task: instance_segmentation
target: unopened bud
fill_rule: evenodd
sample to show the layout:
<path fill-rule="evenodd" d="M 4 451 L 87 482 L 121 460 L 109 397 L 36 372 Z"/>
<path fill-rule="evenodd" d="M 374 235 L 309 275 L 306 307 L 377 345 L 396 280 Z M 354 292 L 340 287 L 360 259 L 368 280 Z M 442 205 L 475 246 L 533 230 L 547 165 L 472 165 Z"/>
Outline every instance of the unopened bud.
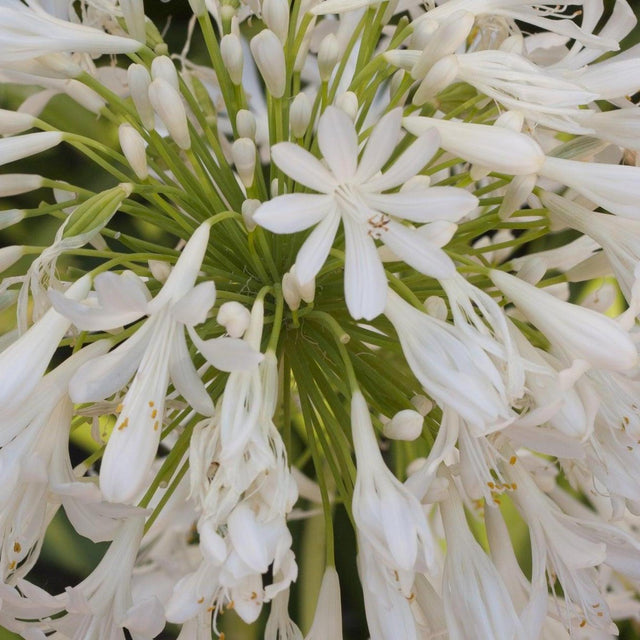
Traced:
<path fill-rule="evenodd" d="M 290 127 L 293 138 L 302 138 L 305 134 L 308 128 L 311 116 L 312 110 L 311 102 L 305 93 L 298 93 L 295 97 L 290 108 Z"/>
<path fill-rule="evenodd" d="M 426 416 L 433 408 L 433 403 L 430 399 L 423 395 L 417 394 L 411 399 L 411 403 L 421 416 Z"/>
<path fill-rule="evenodd" d="M 238 132 L 238 136 L 242 138 L 249 138 L 255 141 L 256 129 L 256 120 L 252 113 L 244 108 L 238 111 L 236 118 L 236 128 Z"/>
<path fill-rule="evenodd" d="M 249 232 L 253 231 L 257 226 L 253 219 L 254 214 L 261 204 L 260 200 L 254 199 L 247 199 L 242 203 L 241 210 L 242 216 L 246 227 Z"/>
<path fill-rule="evenodd" d="M 139 64 L 131 64 L 128 68 L 128 81 L 130 94 L 142 123 L 147 130 L 153 130 L 155 126 L 155 114 L 149 98 L 149 87 L 151 82 L 151 78 L 149 73 L 145 67 Z"/>
<path fill-rule="evenodd" d="M 459 65 L 458 58 L 454 55 L 450 55 L 437 61 L 425 76 L 415 93 L 412 100 L 413 104 L 420 107 L 455 81 L 458 73 Z"/>
<path fill-rule="evenodd" d="M 391 439 L 411 441 L 416 439 L 421 435 L 423 426 L 423 416 L 415 410 L 407 409 L 396 413 L 392 419 L 383 426 L 383 433 L 386 437 Z"/>
<path fill-rule="evenodd" d="M 43 181 L 43 176 L 32 174 L 4 174 L 0 176 L 0 197 L 9 197 L 29 192 L 41 188 Z"/>
<path fill-rule="evenodd" d="M 394 96 L 399 91 L 401 84 L 405 77 L 405 71 L 399 68 L 393 75 L 390 81 L 389 86 L 389 92 L 390 96 Z"/>
<path fill-rule="evenodd" d="M 106 103 L 104 99 L 97 93 L 84 84 L 76 80 L 72 79 L 64 82 L 64 92 L 77 103 L 86 109 L 96 114 L 100 114 Z"/>
<path fill-rule="evenodd" d="M 322 81 L 325 82 L 329 80 L 332 72 L 340 56 L 340 47 L 337 38 L 334 34 L 329 34 L 323 38 L 319 47 L 317 59 L 319 73 Z"/>
<path fill-rule="evenodd" d="M 428 314 L 439 320 L 444 321 L 446 320 L 448 313 L 446 304 L 442 297 L 438 296 L 429 296 L 425 301 L 424 306 Z"/>
<path fill-rule="evenodd" d="M 286 66 L 283 48 L 281 43 L 275 33 L 268 29 L 264 29 L 250 41 L 250 46 L 254 59 L 264 81 L 268 92 L 275 98 L 280 98 L 284 95 L 286 83 Z"/>
<path fill-rule="evenodd" d="M 262 5 L 262 17 L 267 27 L 274 32 L 283 45 L 286 41 L 288 33 L 290 13 L 289 4 L 289 0 L 263 0 Z"/>
<path fill-rule="evenodd" d="M 7 228 L 19 222 L 24 219 L 26 214 L 24 210 L 14 209 L 0 211 L 0 230 Z"/>
<path fill-rule="evenodd" d="M 169 133 L 178 146 L 182 149 L 190 149 L 191 143 L 187 118 L 185 109 L 180 95 L 171 84 L 162 78 L 159 78 L 152 81 L 149 87 L 149 97 L 154 110 L 168 129 Z"/>
<path fill-rule="evenodd" d="M 13 245 L 1 248 L 0 249 L 0 273 L 3 272 L 14 264 L 24 255 L 24 247 L 19 245 Z"/>
<path fill-rule="evenodd" d="M 177 71 L 173 62 L 168 56 L 159 56 L 154 58 L 151 65 L 151 76 L 154 80 L 160 78 L 164 79 L 166 81 L 177 91 L 179 91 L 179 80 Z"/>
<path fill-rule="evenodd" d="M 232 158 L 240 178 L 244 186 L 248 188 L 251 187 L 254 181 L 254 176 L 256 164 L 256 147 L 254 142 L 249 138 L 239 138 L 232 143 L 231 152 Z"/>
<path fill-rule="evenodd" d="M 143 0 L 120 0 L 119 4 L 123 14 L 128 31 L 135 39 L 142 43 L 146 43 L 145 22 L 145 16 Z"/>
<path fill-rule="evenodd" d="M 167 280 L 171 272 L 171 267 L 169 263 L 161 260 L 149 260 L 148 263 L 151 273 L 156 281 L 163 283 Z"/>
<path fill-rule="evenodd" d="M 188 0 L 191 8 L 193 12 L 197 17 L 201 17 L 205 15 L 207 11 L 205 0 Z"/>
<path fill-rule="evenodd" d="M 35 120 L 34 116 L 24 113 L 4 109 L 0 109 L 0 135 L 12 135 L 23 132 L 31 128 Z"/>
<path fill-rule="evenodd" d="M 230 337 L 237 338 L 241 338 L 249 326 L 251 318 L 250 311 L 240 303 L 233 301 L 222 303 L 216 319 L 219 324 L 225 327 L 227 333 Z"/>
<path fill-rule="evenodd" d="M 238 36 L 232 33 L 223 36 L 220 42 L 220 50 L 224 65 L 229 76 L 233 84 L 239 86 L 242 82 L 244 58 L 242 45 Z"/>
<path fill-rule="evenodd" d="M 355 121 L 358 111 L 358 100 L 356 94 L 350 91 L 347 91 L 339 96 L 336 100 L 335 105 L 349 115 L 350 118 Z"/>
<path fill-rule="evenodd" d="M 288 306 L 292 311 L 296 311 L 299 309 L 301 302 L 301 296 L 296 278 L 289 272 L 284 274 L 282 282 L 282 290 L 284 299 Z"/>
<path fill-rule="evenodd" d="M 141 180 L 145 180 L 148 176 L 148 167 L 146 155 L 146 145 L 144 140 L 136 130 L 131 125 L 123 124 L 119 128 L 119 140 L 121 148 L 126 158 L 137 177 Z"/>

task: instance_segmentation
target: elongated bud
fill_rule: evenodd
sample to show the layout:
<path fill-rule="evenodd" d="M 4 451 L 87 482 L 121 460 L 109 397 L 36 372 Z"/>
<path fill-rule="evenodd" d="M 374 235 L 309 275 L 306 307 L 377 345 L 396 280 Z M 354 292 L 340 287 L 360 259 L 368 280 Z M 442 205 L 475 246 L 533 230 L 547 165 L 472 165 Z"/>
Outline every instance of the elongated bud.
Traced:
<path fill-rule="evenodd" d="M 258 226 L 254 221 L 253 217 L 255 213 L 261 204 L 260 200 L 252 199 L 247 199 L 242 203 L 241 210 L 242 216 L 246 227 L 248 231 L 252 231 Z"/>
<path fill-rule="evenodd" d="M 173 62 L 168 56 L 158 56 L 152 61 L 151 70 L 151 76 L 154 80 L 160 78 L 164 79 L 166 81 L 177 91 L 179 91 L 179 80 L 177 71 Z"/>
<path fill-rule="evenodd" d="M 204 0 L 189 0 L 189 4 L 193 12 L 197 17 L 201 17 L 205 15 L 207 11 L 206 5 Z"/>
<path fill-rule="evenodd" d="M 282 282 L 282 290 L 284 299 L 291 311 L 296 311 L 299 309 L 301 302 L 301 297 L 297 280 L 290 271 L 284 274 Z"/>
<path fill-rule="evenodd" d="M 350 91 L 347 91 L 339 96 L 336 100 L 335 104 L 339 108 L 345 112 L 354 121 L 356 117 L 358 112 L 358 100 L 356 94 Z"/>
<path fill-rule="evenodd" d="M 44 179 L 42 176 L 33 174 L 5 174 L 0 176 L 0 197 L 9 197 L 29 192 L 41 188 Z"/>
<path fill-rule="evenodd" d="M 220 52 L 226 69 L 233 84 L 239 86 L 242 82 L 244 58 L 242 45 L 238 36 L 233 33 L 223 36 L 220 42 Z"/>
<path fill-rule="evenodd" d="M 0 230 L 7 228 L 19 222 L 24 219 L 26 214 L 24 210 L 14 209 L 0 211 Z"/>
<path fill-rule="evenodd" d="M 411 403 L 421 416 L 426 416 L 433 408 L 433 403 L 430 399 L 423 395 L 416 394 L 411 400 Z"/>
<path fill-rule="evenodd" d="M 255 141 L 256 129 L 256 122 L 255 118 L 251 112 L 245 109 L 238 110 L 236 117 L 236 127 L 240 138 L 249 138 Z"/>
<path fill-rule="evenodd" d="M 454 82 L 458 73 L 459 65 L 456 55 L 450 55 L 439 60 L 428 72 L 422 81 L 415 93 L 412 100 L 414 105 L 419 106 L 424 104 Z"/>
<path fill-rule="evenodd" d="M 254 175 L 256 163 L 256 147 L 254 142 L 249 138 L 240 138 L 233 142 L 231 151 L 232 157 L 241 180 L 244 186 L 248 188 L 252 186 L 254 179 Z"/>
<path fill-rule="evenodd" d="M 392 439 L 411 441 L 415 440 L 421 435 L 423 426 L 423 416 L 415 410 L 407 409 L 396 413 L 391 420 L 384 425 L 383 430 L 385 437 Z"/>
<path fill-rule="evenodd" d="M 64 83 L 64 92 L 77 103 L 93 113 L 100 114 L 106 103 L 104 99 L 97 93 L 81 82 L 71 79 Z"/>
<path fill-rule="evenodd" d="M 32 115 L 28 114 L 4 109 L 0 109 L 0 135 L 12 135 L 24 132 L 32 127 L 35 119 Z"/>
<path fill-rule="evenodd" d="M 288 33 L 290 14 L 288 0 L 263 0 L 262 7 L 262 16 L 265 23 L 270 30 L 274 32 L 283 45 L 286 41 Z"/>
<path fill-rule="evenodd" d="M 128 83 L 131 96 L 143 126 L 148 130 L 153 130 L 155 126 L 155 114 L 149 98 L 149 87 L 151 82 L 151 78 L 149 73 L 145 67 L 139 64 L 131 64 L 128 69 Z"/>
<path fill-rule="evenodd" d="M 59 144 L 63 139 L 63 134 L 60 132 L 36 132 L 13 137 L 9 137 L 0 139 L 0 165 L 2 165 L 34 155 L 38 154 L 51 148 Z"/>
<path fill-rule="evenodd" d="M 217 315 L 216 321 L 221 325 L 225 327 L 227 333 L 230 337 L 237 338 L 241 338 L 249 326 L 251 318 L 250 312 L 246 307 L 235 301 L 231 301 L 222 304 Z"/>
<path fill-rule="evenodd" d="M 148 168 L 146 154 L 146 145 L 144 140 L 136 130 L 131 126 L 127 124 L 122 124 L 119 128 L 119 140 L 121 148 L 126 158 L 137 177 L 141 180 L 145 180 L 148 176 Z"/>
<path fill-rule="evenodd" d="M 159 78 L 152 81 L 149 87 L 149 98 L 155 111 L 167 128 L 172 138 L 180 148 L 185 150 L 190 148 L 191 143 L 186 112 L 180 95 L 164 78 Z"/>
<path fill-rule="evenodd" d="M 286 67 L 284 53 L 281 43 L 275 33 L 268 29 L 265 29 L 251 40 L 250 46 L 254 59 L 264 81 L 267 89 L 274 98 L 280 98 L 284 95 L 286 82 Z"/>
<path fill-rule="evenodd" d="M 146 42 L 145 25 L 145 16 L 143 0 L 120 0 L 120 7 L 122 11 L 128 31 L 135 39 L 142 43 Z"/>
<path fill-rule="evenodd" d="M 0 273 L 3 272 L 14 264 L 24 255 L 24 247 L 19 245 L 14 245 L 0 248 Z"/>
<path fill-rule="evenodd" d="M 291 104 L 290 111 L 290 127 L 293 138 L 302 138 L 305 134 L 308 128 L 312 111 L 312 107 L 311 102 L 305 93 L 298 93 Z"/>
<path fill-rule="evenodd" d="M 320 77 L 323 82 L 328 81 L 334 68 L 337 63 L 340 56 L 340 47 L 337 39 L 334 34 L 328 34 L 322 41 L 319 48 L 317 60 Z"/>
<path fill-rule="evenodd" d="M 428 314 L 442 321 L 446 321 L 448 313 L 447 306 L 443 298 L 439 296 L 430 296 L 425 300 L 424 307 Z"/>

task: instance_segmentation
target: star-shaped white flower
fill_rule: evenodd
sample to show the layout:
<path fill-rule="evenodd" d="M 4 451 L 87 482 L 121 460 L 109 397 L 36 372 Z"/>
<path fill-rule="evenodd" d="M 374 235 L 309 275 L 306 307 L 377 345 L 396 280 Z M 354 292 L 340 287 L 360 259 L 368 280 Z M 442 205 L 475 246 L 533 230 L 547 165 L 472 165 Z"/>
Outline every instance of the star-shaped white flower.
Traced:
<path fill-rule="evenodd" d="M 312 280 L 321 269 L 331 248 L 341 220 L 345 234 L 345 297 L 348 309 L 354 318 L 373 319 L 384 310 L 388 282 L 374 241 L 380 240 L 398 257 L 420 272 L 435 278 L 446 278 L 454 275 L 455 267 L 450 259 L 430 237 L 399 222 L 396 218 L 418 223 L 428 223 L 437 220 L 456 221 L 477 207 L 477 199 L 466 191 L 452 187 L 415 188 L 394 193 L 382 193 L 404 184 L 421 170 L 438 149 L 439 137 L 435 129 L 425 132 L 381 175 L 381 170 L 393 154 L 400 136 L 402 115 L 401 108 L 384 115 L 373 129 L 359 161 L 358 137 L 353 123 L 344 111 L 329 106 L 321 117 L 318 126 L 318 144 L 327 166 L 301 147 L 289 142 L 277 143 L 272 149 L 272 158 L 281 170 L 300 184 L 320 194 L 296 193 L 279 196 L 261 205 L 254 215 L 255 222 L 275 233 L 293 233 L 317 225 L 298 252 L 295 265 L 297 278 L 303 284 Z"/>

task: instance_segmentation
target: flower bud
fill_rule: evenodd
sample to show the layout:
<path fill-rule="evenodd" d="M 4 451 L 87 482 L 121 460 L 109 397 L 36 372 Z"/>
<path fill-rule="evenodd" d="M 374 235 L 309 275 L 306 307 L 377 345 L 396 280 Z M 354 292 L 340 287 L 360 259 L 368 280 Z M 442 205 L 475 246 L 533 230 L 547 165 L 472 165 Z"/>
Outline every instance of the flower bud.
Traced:
<path fill-rule="evenodd" d="M 191 8 L 193 12 L 197 17 L 201 17 L 205 15 L 207 10 L 205 0 L 188 0 Z"/>
<path fill-rule="evenodd" d="M 149 87 L 149 98 L 153 108 L 167 128 L 170 135 L 179 147 L 185 150 L 190 148 L 191 143 L 186 112 L 180 95 L 164 78 L 159 78 L 152 81 Z"/>
<path fill-rule="evenodd" d="M 290 123 L 291 133 L 294 138 L 302 138 L 305 134 L 309 125 L 312 111 L 312 107 L 311 102 L 306 94 L 301 92 L 296 95 L 290 107 Z"/>
<path fill-rule="evenodd" d="M 437 61 L 428 72 L 420 84 L 413 97 L 412 101 L 414 105 L 419 106 L 424 104 L 454 82 L 458 73 L 459 65 L 456 55 L 450 55 Z"/>
<path fill-rule="evenodd" d="M 144 140 L 136 130 L 131 126 L 127 124 L 122 124 L 119 128 L 119 140 L 121 148 L 126 158 L 137 177 L 141 180 L 145 180 L 148 176 L 148 168 L 146 154 L 146 145 Z"/>
<path fill-rule="evenodd" d="M 0 165 L 2 165 L 36 155 L 57 145 L 63 140 L 63 136 L 62 132 L 56 131 L 45 131 L 25 134 L 20 136 L 0 138 Z"/>
<path fill-rule="evenodd" d="M 23 220 L 26 214 L 24 210 L 14 209 L 0 211 L 0 230 L 7 228 Z"/>
<path fill-rule="evenodd" d="M 297 281 L 290 271 L 284 274 L 282 282 L 282 290 L 284 299 L 291 311 L 296 311 L 300 308 L 301 298 Z"/>
<path fill-rule="evenodd" d="M 270 30 L 274 32 L 283 45 L 286 41 L 288 33 L 290 13 L 288 0 L 263 0 L 262 5 L 262 16 L 265 23 Z"/>
<path fill-rule="evenodd" d="M 407 409 L 399 412 L 387 423 L 383 426 L 383 433 L 387 438 L 399 440 L 413 441 L 421 435 L 423 426 L 423 416 L 415 410 Z"/>
<path fill-rule="evenodd" d="M 251 187 L 254 181 L 254 177 L 256 162 L 256 147 L 254 142 L 249 138 L 238 138 L 232 145 L 231 152 L 232 158 L 240 178 L 244 186 L 248 188 Z"/>
<path fill-rule="evenodd" d="M 358 100 L 356 94 L 350 91 L 347 91 L 339 96 L 336 100 L 335 105 L 346 113 L 353 121 L 356 118 L 358 110 Z"/>
<path fill-rule="evenodd" d="M 120 0 L 120 7 L 122 11 L 128 31 L 135 39 L 142 43 L 146 43 L 145 15 L 144 11 L 143 0 Z"/>
<path fill-rule="evenodd" d="M 0 135 L 12 135 L 23 132 L 31 128 L 35 120 L 34 116 L 27 113 L 23 113 L 4 109 L 0 109 Z"/>
<path fill-rule="evenodd" d="M 43 181 L 43 176 L 32 174 L 4 174 L 0 176 L 0 197 L 9 197 L 29 192 L 41 188 Z"/>
<path fill-rule="evenodd" d="M 238 110 L 236 117 L 236 128 L 238 132 L 238 136 L 242 138 L 247 138 L 255 140 L 256 130 L 256 122 L 255 118 L 251 112 L 245 109 Z"/>
<path fill-rule="evenodd" d="M 232 33 L 223 36 L 220 42 L 220 50 L 224 65 L 233 84 L 237 86 L 241 84 L 242 80 L 244 59 L 242 45 L 238 36 Z"/>
<path fill-rule="evenodd" d="M 323 38 L 319 47 L 317 60 L 320 77 L 323 82 L 328 81 L 334 68 L 337 63 L 340 56 L 340 48 L 338 40 L 334 34 L 329 34 Z"/>
<path fill-rule="evenodd" d="M 105 105 L 105 100 L 97 93 L 81 82 L 73 79 L 69 79 L 64 84 L 64 90 L 67 95 L 80 105 L 95 114 L 100 114 Z"/>
<path fill-rule="evenodd" d="M 219 324 L 225 327 L 227 333 L 230 337 L 237 338 L 242 338 L 250 323 L 251 315 L 249 310 L 238 302 L 230 301 L 222 304 L 217 315 L 216 319 Z"/>
<path fill-rule="evenodd" d="M 243 202 L 241 207 L 241 211 L 246 228 L 250 232 L 254 230 L 257 225 L 253 220 L 253 216 L 261 204 L 260 200 L 252 199 L 248 199 Z"/>
<path fill-rule="evenodd" d="M 155 114 L 149 98 L 149 86 L 151 82 L 151 78 L 149 73 L 145 67 L 139 64 L 131 64 L 128 68 L 128 77 L 129 91 L 143 126 L 148 130 L 153 130 L 155 126 Z"/>
<path fill-rule="evenodd" d="M 0 273 L 3 272 L 14 264 L 24 255 L 24 247 L 19 245 L 13 245 L 1 248 L 0 249 Z"/>
<path fill-rule="evenodd" d="M 445 321 L 447 317 L 448 313 L 446 304 L 442 297 L 438 296 L 429 296 L 425 301 L 424 305 L 427 313 L 438 320 Z"/>
<path fill-rule="evenodd" d="M 411 399 L 411 403 L 414 407 L 423 417 L 427 415 L 433 408 L 433 403 L 430 399 L 423 395 L 417 394 Z"/>
<path fill-rule="evenodd" d="M 286 82 L 286 66 L 283 48 L 278 38 L 275 33 L 268 29 L 264 29 L 250 41 L 250 46 L 254 59 L 264 81 L 268 92 L 275 98 L 280 98 L 284 95 Z"/>
<path fill-rule="evenodd" d="M 179 91 L 179 80 L 176 68 L 172 60 L 167 56 L 159 56 L 154 58 L 151 65 L 151 77 L 154 79 L 162 78 L 168 82 L 176 91 Z"/>

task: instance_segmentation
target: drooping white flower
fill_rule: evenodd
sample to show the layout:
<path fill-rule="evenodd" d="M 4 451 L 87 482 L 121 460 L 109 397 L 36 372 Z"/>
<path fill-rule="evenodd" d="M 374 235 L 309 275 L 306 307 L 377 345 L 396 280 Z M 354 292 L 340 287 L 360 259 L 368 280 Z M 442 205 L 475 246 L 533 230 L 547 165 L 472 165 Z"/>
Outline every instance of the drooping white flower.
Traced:
<path fill-rule="evenodd" d="M 373 129 L 359 163 L 357 134 L 352 120 L 340 109 L 329 106 L 320 119 L 318 130 L 318 142 L 328 169 L 307 151 L 291 143 L 279 143 L 272 148 L 272 156 L 275 162 L 288 176 L 321 195 L 296 193 L 279 196 L 263 204 L 253 216 L 257 223 L 276 233 L 292 233 L 317 225 L 298 252 L 295 265 L 297 278 L 304 285 L 316 276 L 326 260 L 341 220 L 345 231 L 345 300 L 353 318 L 372 319 L 382 312 L 386 298 L 386 277 L 376 250 L 375 240 L 379 239 L 397 256 L 422 273 L 439 278 L 453 276 L 454 264 L 439 247 L 400 222 L 396 218 L 422 223 L 444 220 L 456 221 L 476 207 L 477 199 L 466 191 L 450 187 L 434 187 L 395 193 L 383 192 L 403 184 L 418 173 L 437 150 L 438 136 L 432 131 L 426 132 L 405 151 L 387 171 L 380 175 L 379 171 L 389 159 L 400 136 L 401 111 L 396 109 L 384 116 Z"/>

